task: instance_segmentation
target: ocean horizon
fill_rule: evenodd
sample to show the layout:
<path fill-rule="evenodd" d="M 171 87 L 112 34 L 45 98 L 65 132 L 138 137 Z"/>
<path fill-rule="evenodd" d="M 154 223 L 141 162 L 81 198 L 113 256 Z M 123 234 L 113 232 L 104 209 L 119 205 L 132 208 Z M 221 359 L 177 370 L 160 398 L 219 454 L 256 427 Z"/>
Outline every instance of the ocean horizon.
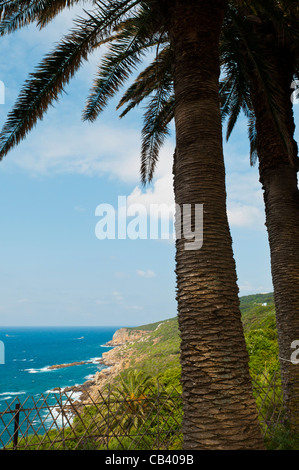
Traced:
<path fill-rule="evenodd" d="M 0 340 L 4 345 L 4 364 L 0 364 L 0 412 L 5 410 L 17 396 L 22 403 L 29 397 L 37 399 L 41 395 L 48 394 L 58 388 L 63 389 L 80 385 L 89 380 L 99 371 L 106 367 L 98 362 L 104 352 L 112 348 L 105 345 L 111 340 L 113 335 L 121 326 L 71 326 L 50 326 L 44 327 L 38 326 L 0 327 Z M 54 365 L 69 364 L 75 362 L 85 362 L 82 364 L 54 369 L 49 368 Z"/>

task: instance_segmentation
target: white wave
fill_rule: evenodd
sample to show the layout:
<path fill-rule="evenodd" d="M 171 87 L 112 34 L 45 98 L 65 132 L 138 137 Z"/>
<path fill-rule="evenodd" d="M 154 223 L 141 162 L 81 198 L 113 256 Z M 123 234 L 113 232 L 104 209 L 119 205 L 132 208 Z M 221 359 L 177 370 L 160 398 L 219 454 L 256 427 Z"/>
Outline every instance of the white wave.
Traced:
<path fill-rule="evenodd" d="M 26 394 L 26 392 L 24 391 L 19 391 L 17 392 L 4 392 L 0 393 L 0 396 L 11 395 L 19 395 Z"/>
<path fill-rule="evenodd" d="M 83 378 L 86 380 L 92 380 L 94 378 L 94 374 L 90 374 L 86 376 Z"/>
<path fill-rule="evenodd" d="M 91 358 L 88 362 L 93 363 L 97 363 L 103 358 L 99 357 L 93 357 L 95 358 Z"/>
<path fill-rule="evenodd" d="M 12 399 L 13 397 L 9 395 L 3 398 L 0 398 L 0 401 L 7 401 Z"/>
<path fill-rule="evenodd" d="M 60 393 L 64 393 L 64 392 L 67 387 L 60 387 L 56 389 L 52 389 L 46 390 L 45 394 L 46 393 L 48 394 L 51 393 L 56 394 Z"/>
<path fill-rule="evenodd" d="M 53 408 L 50 414 L 48 410 L 42 413 L 41 412 L 41 417 L 46 428 L 51 428 L 55 429 L 57 427 L 62 427 L 63 421 L 63 419 L 61 411 L 57 408 Z M 64 422 L 65 424 L 65 420 L 64 418 Z"/>
<path fill-rule="evenodd" d="M 42 368 L 36 369 L 32 368 L 26 369 L 23 370 L 29 373 L 36 374 L 34 373 L 38 373 L 51 372 L 53 370 L 48 367 L 50 366 L 47 366 Z"/>
<path fill-rule="evenodd" d="M 18 392 L 6 392 L 0 393 L 0 401 L 5 401 L 10 400 L 17 396 L 26 394 L 26 392 L 25 391 L 22 391 Z"/>
<path fill-rule="evenodd" d="M 72 401 L 77 401 L 80 397 L 82 393 L 79 391 L 77 392 L 71 392 L 69 393 L 69 397 L 71 400 Z"/>

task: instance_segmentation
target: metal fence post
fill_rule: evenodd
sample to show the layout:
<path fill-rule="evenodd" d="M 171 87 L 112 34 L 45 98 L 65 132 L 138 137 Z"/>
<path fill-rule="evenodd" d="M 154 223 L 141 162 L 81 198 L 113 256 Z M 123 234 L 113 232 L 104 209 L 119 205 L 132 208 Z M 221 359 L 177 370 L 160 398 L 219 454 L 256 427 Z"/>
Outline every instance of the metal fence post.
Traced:
<path fill-rule="evenodd" d="M 14 422 L 14 426 L 13 445 L 13 449 L 15 450 L 17 449 L 18 441 L 19 423 L 20 405 L 20 403 L 17 403 L 16 406 L 15 411 Z"/>

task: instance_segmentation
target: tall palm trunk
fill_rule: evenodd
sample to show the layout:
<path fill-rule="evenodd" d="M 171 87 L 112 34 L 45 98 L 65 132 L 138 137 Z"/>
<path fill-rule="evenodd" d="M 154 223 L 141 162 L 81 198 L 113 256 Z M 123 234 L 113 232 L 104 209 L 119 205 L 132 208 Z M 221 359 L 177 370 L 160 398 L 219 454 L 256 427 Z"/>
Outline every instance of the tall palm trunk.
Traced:
<path fill-rule="evenodd" d="M 297 145 L 293 138 L 295 128 L 294 123 L 290 87 L 293 75 L 292 60 L 287 50 L 270 47 L 268 52 L 275 51 L 272 61 L 273 68 L 276 72 L 275 80 L 278 88 L 281 92 L 279 106 L 285 112 L 284 121 L 287 126 L 290 140 L 292 140 L 293 156 L 290 160 L 274 122 L 268 106 L 262 89 L 258 87 L 256 79 L 252 81 L 252 98 L 256 117 L 257 147 L 259 163 L 260 180 L 263 186 L 267 229 L 270 249 L 272 277 L 273 283 L 281 370 L 285 407 L 290 425 L 293 430 L 299 432 L 299 363 L 299 354 L 295 352 L 299 350 L 299 194 L 297 182 L 298 161 L 297 152 Z"/>
<path fill-rule="evenodd" d="M 176 203 L 183 209 L 183 204 L 203 204 L 203 247 L 198 250 L 186 250 L 184 238 L 177 240 L 176 257 L 178 315 L 181 339 L 181 357 L 184 412 L 183 432 L 185 449 L 259 449 L 263 447 L 252 390 L 248 366 L 248 358 L 240 315 L 236 274 L 226 210 L 225 174 L 222 144 L 222 134 L 218 95 L 219 57 L 218 45 L 221 26 L 226 4 L 225 0 L 175 0 L 169 10 L 170 25 L 169 29 L 174 51 L 174 69 L 176 148 L 174 167 L 174 186 Z"/>

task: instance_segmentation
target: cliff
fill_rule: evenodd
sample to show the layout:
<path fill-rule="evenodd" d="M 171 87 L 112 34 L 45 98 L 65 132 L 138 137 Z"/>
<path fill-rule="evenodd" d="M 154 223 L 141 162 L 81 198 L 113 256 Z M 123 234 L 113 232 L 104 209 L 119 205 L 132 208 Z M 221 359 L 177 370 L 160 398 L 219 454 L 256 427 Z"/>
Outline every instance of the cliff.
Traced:
<path fill-rule="evenodd" d="M 124 370 L 129 367 L 132 356 L 134 352 L 134 348 L 130 348 L 129 346 L 145 338 L 148 332 L 143 330 L 131 330 L 127 328 L 121 328 L 115 332 L 111 341 L 110 341 L 105 345 L 113 347 L 113 349 L 103 353 L 100 363 L 108 367 L 96 373 L 94 379 L 94 384 L 97 388 L 101 388 L 112 380 Z"/>
<path fill-rule="evenodd" d="M 116 331 L 112 339 L 106 344 L 112 348 L 103 354 L 100 362 L 106 367 L 95 374 L 92 380 L 79 387 L 78 392 L 86 390 L 95 398 L 98 393 L 106 384 L 110 383 L 116 386 L 120 375 L 126 376 L 130 370 L 143 371 L 144 375 L 154 378 L 158 377 L 161 382 L 178 386 L 180 378 L 180 337 L 177 317 L 159 322 L 134 328 L 122 328 Z M 268 371 L 279 370 L 277 336 L 275 321 L 275 309 L 268 294 L 257 296 L 247 296 L 241 304 L 242 318 L 245 336 L 250 356 L 250 368 L 255 375 L 263 373 L 266 367 Z M 266 297 L 267 305 L 263 302 Z"/>
<path fill-rule="evenodd" d="M 81 385 L 80 385 L 66 389 L 69 391 L 82 392 L 81 399 L 87 400 L 88 396 L 94 397 L 98 394 L 98 390 L 101 390 L 125 369 L 129 366 L 131 357 L 133 353 L 133 349 L 130 350 L 128 347 L 143 338 L 148 332 L 143 330 L 126 328 L 121 328 L 115 332 L 111 340 L 106 343 L 106 346 L 111 347 L 112 349 L 103 353 L 101 359 L 99 359 L 99 363 L 107 367 L 96 373 L 93 379 L 87 381 Z"/>
<path fill-rule="evenodd" d="M 107 384 L 115 382 L 120 374 L 127 371 L 131 368 L 142 370 L 149 375 L 155 375 L 172 367 L 174 361 L 177 366 L 179 347 L 179 338 L 176 319 L 171 319 L 135 328 L 122 328 L 116 331 L 112 338 L 106 345 L 112 347 L 112 349 L 103 353 L 99 362 L 107 367 L 96 373 L 92 380 L 86 382 L 81 386 L 75 388 L 74 390 L 82 392 L 81 399 L 87 400 L 89 395 L 92 399 L 96 400 L 99 390 L 101 391 Z M 173 347 L 169 345 L 175 343 Z"/>
<path fill-rule="evenodd" d="M 114 333 L 114 334 L 111 341 L 108 341 L 106 345 L 114 347 L 126 344 L 126 343 L 131 341 L 135 341 L 139 339 L 145 334 L 146 334 L 146 331 L 136 329 L 132 330 L 128 328 L 122 328 L 118 330 Z"/>

